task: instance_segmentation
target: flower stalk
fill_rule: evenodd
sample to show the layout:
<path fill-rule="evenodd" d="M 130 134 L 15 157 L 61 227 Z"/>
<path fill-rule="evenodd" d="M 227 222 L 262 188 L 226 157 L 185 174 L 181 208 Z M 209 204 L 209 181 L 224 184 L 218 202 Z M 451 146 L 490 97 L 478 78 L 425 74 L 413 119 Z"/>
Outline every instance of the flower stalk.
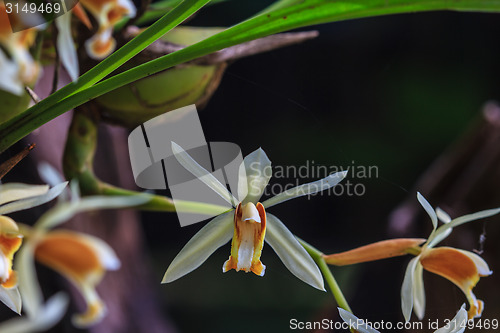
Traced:
<path fill-rule="evenodd" d="M 336 280 L 324 259 L 324 254 L 320 251 L 308 243 L 304 241 L 299 238 L 297 238 L 300 243 L 306 250 L 316 263 L 317 264 L 325 279 L 339 307 L 343 308 L 347 311 L 352 312 L 352 311 Z"/>
<path fill-rule="evenodd" d="M 99 115 L 97 111 L 93 109 L 92 104 L 87 104 L 75 110 L 69 131 L 63 158 L 63 167 L 66 179 L 77 179 L 81 192 L 85 195 L 128 196 L 134 196 L 140 194 L 139 192 L 120 188 L 106 183 L 97 178 L 93 169 L 93 162 L 97 144 L 98 137 L 97 128 L 99 120 Z M 206 203 L 176 200 L 175 206 L 172 199 L 164 196 L 147 193 L 142 193 L 151 199 L 135 208 L 143 210 L 170 212 L 180 211 L 188 213 L 197 213 L 201 212 L 215 215 L 221 213 L 221 206 Z"/>

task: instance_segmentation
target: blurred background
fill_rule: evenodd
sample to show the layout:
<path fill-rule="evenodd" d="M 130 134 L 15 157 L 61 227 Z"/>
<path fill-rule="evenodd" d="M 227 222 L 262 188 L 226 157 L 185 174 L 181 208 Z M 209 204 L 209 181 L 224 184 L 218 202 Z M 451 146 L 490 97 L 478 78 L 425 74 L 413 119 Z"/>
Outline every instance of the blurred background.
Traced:
<path fill-rule="evenodd" d="M 500 99 L 500 42 L 500 20 L 497 14 L 442 12 L 390 16 L 333 23 L 300 30 L 319 30 L 319 37 L 302 44 L 239 60 L 229 66 L 216 93 L 200 114 L 207 141 L 227 141 L 237 143 L 245 155 L 262 146 L 274 165 L 299 167 L 308 164 L 344 167 L 354 166 L 376 167 L 377 174 L 369 178 L 348 176 L 352 184 L 363 184 L 364 195 L 336 195 L 297 199 L 269 209 L 297 235 L 326 253 L 339 252 L 380 240 L 397 237 L 427 237 L 432 229 L 430 221 L 416 202 L 417 189 L 435 206 L 439 205 L 454 217 L 484 209 L 500 207 L 500 128 L 497 108 L 492 104 L 484 108 L 486 102 Z M 223 275 L 221 268 L 230 251 L 230 243 L 222 247 L 198 269 L 178 281 L 163 286 L 159 283 L 167 267 L 186 242 L 201 228 L 202 224 L 181 228 L 174 213 L 141 213 L 147 255 L 146 263 L 152 266 L 151 281 L 157 282 L 152 287 L 172 332 L 285 332 L 290 330 L 290 320 L 309 321 L 328 319 L 339 320 L 332 294 L 315 290 L 294 277 L 284 266 L 268 245 L 264 246 L 262 261 L 267 267 L 265 277 L 231 271 Z M 409 256 L 332 269 L 355 314 L 374 322 L 403 320 L 400 307 L 400 289 Z M 458 228 L 443 244 L 471 251 L 483 247 L 485 258 L 494 272 L 500 270 L 499 249 L 500 216 Z M 429 320 L 452 318 L 466 297 L 451 283 L 431 273 L 423 273 L 428 301 L 424 328 Z M 199 26 L 230 26 L 256 13 L 273 1 L 228 1 L 202 10 L 188 24 Z M 476 297 L 485 301 L 484 319 L 500 319 L 500 277 L 495 274 L 481 280 L 475 290 Z M 26 164 L 8 176 L 12 180 L 24 179 L 33 166 Z M 284 184 L 298 181 L 290 176 L 269 182 Z M 63 322 L 54 332 L 70 330 Z M 304 183 L 317 179 L 304 177 L 297 182 Z M 486 233 L 486 242 L 480 243 L 480 235 Z"/>

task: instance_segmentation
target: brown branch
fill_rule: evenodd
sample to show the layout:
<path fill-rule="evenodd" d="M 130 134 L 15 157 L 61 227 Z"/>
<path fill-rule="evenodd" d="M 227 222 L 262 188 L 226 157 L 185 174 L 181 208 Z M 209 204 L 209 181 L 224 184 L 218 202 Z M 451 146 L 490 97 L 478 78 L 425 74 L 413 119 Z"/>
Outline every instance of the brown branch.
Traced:
<path fill-rule="evenodd" d="M 269 36 L 251 41 L 224 49 L 202 57 L 194 60 L 190 63 L 201 65 L 210 65 L 234 60 L 253 55 L 270 51 L 276 49 L 291 45 L 298 44 L 317 37 L 320 33 L 317 31 L 305 31 L 307 32 L 283 33 Z"/>
<path fill-rule="evenodd" d="M 272 35 L 223 49 L 193 60 L 185 64 L 208 65 L 213 65 L 231 61 L 253 55 L 266 52 L 287 46 L 301 43 L 319 36 L 319 31 L 306 31 L 302 32 L 284 33 Z M 138 56 L 140 60 L 146 61 L 154 59 L 159 57 L 185 48 L 185 46 L 168 42 L 161 40 L 157 40 L 141 52 Z M 132 26 L 127 29 L 126 35 L 129 40 L 136 36 L 141 30 L 136 27 Z"/>
<path fill-rule="evenodd" d="M 9 159 L 0 165 L 0 179 L 1 179 L 15 166 L 29 154 L 29 153 L 36 145 L 34 142 L 26 147 L 14 156 Z"/>

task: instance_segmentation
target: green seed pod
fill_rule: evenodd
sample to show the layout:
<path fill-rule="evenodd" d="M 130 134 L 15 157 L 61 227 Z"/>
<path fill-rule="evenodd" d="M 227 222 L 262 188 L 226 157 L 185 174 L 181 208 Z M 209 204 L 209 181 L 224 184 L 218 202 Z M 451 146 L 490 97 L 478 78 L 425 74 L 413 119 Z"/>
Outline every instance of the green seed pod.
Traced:
<path fill-rule="evenodd" d="M 136 126 L 158 115 L 187 105 L 194 104 L 201 108 L 208 101 L 218 87 L 224 71 L 227 66 L 226 62 L 207 65 L 187 64 L 177 66 L 134 82 L 103 95 L 95 100 L 98 105 L 104 119 L 130 127 Z M 178 27 L 162 37 L 161 40 L 174 47 L 178 45 L 187 46 L 211 36 L 224 29 L 218 28 Z M 132 60 L 136 64 L 145 61 L 144 57 L 155 57 L 145 54 Z"/>

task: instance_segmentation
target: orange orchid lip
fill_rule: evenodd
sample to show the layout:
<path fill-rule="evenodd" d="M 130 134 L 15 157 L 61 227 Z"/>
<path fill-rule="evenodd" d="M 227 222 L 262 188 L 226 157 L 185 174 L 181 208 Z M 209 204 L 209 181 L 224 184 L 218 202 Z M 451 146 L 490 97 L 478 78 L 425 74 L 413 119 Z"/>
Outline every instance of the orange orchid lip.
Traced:
<path fill-rule="evenodd" d="M 264 207 L 261 203 L 254 204 L 250 202 L 244 205 L 239 204 L 235 211 L 234 218 L 234 234 L 231 249 L 231 255 L 222 268 L 224 273 L 232 269 L 238 271 L 242 270 L 246 272 L 252 272 L 259 276 L 263 276 L 265 272 L 265 267 L 260 260 L 263 246 L 266 229 L 266 213 Z"/>
<path fill-rule="evenodd" d="M 17 286 L 17 276 L 16 272 L 12 270 L 12 262 L 14 254 L 20 247 L 22 242 L 22 238 L 18 231 L 17 225 L 15 223 L 11 218 L 4 216 L 0 216 L 0 258 L 3 262 L 0 272 L 0 285 L 5 288 L 10 289 Z"/>
<path fill-rule="evenodd" d="M 473 253 L 449 247 L 429 248 L 421 254 L 420 262 L 425 270 L 441 276 L 452 282 L 461 289 L 466 296 L 470 306 L 468 313 L 470 319 L 481 316 L 484 304 L 481 300 L 477 300 L 472 290 L 479 281 L 480 277 L 488 276 L 492 273 L 487 266 L 483 259 Z"/>
<path fill-rule="evenodd" d="M 35 250 L 35 258 L 43 264 L 55 270 L 75 284 L 84 297 L 87 304 L 87 311 L 74 317 L 74 324 L 80 327 L 85 327 L 98 321 L 105 315 L 106 307 L 96 292 L 95 287 L 102 279 L 106 270 L 111 270 L 119 268 L 119 261 L 109 251 L 102 241 L 90 236 L 68 231 L 54 231 L 46 234 L 40 239 Z"/>

